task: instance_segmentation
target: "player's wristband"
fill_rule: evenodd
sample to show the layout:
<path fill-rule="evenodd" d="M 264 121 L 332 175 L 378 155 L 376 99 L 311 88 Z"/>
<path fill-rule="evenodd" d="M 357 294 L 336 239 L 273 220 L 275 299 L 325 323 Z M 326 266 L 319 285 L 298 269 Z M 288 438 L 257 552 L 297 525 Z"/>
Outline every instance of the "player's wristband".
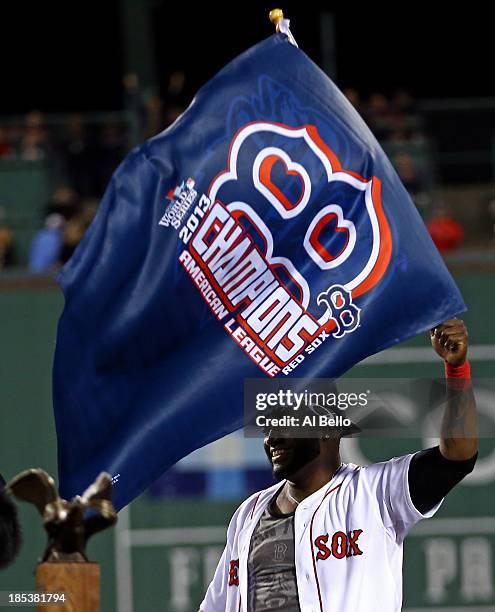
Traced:
<path fill-rule="evenodd" d="M 467 359 L 464 363 L 458 366 L 454 366 L 446 362 L 445 363 L 445 377 L 447 380 L 449 388 L 452 388 L 457 391 L 463 391 L 468 389 L 471 385 L 471 371 L 469 362 Z"/>
<path fill-rule="evenodd" d="M 464 363 L 458 366 L 452 365 L 445 361 L 445 377 L 449 379 L 452 378 L 456 379 L 460 379 L 471 380 L 471 373 L 470 364 L 467 358 Z"/>

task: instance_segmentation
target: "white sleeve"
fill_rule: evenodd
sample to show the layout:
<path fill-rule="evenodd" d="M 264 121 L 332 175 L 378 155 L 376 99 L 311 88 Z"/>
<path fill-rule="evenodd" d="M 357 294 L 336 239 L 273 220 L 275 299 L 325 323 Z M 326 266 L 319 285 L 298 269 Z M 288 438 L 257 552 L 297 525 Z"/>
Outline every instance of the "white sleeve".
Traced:
<path fill-rule="evenodd" d="M 385 462 L 369 465 L 364 468 L 371 494 L 376 497 L 381 518 L 385 527 L 394 534 L 397 541 L 402 542 L 412 527 L 422 519 L 432 517 L 440 507 L 442 501 L 424 514 L 418 511 L 414 505 L 410 495 L 408 477 L 409 466 L 414 454 L 400 456 Z"/>
<path fill-rule="evenodd" d="M 238 566 L 237 541 L 236 537 L 238 528 L 238 521 L 241 510 L 250 502 L 251 498 L 248 498 L 235 512 L 229 524 L 227 532 L 227 542 L 217 567 L 213 578 L 208 588 L 200 607 L 200 612 L 226 612 L 229 600 L 231 603 L 233 594 L 231 592 L 229 597 L 229 589 L 234 589 L 238 592 Z"/>
<path fill-rule="evenodd" d="M 222 555 L 216 569 L 213 579 L 208 588 L 205 597 L 200 606 L 200 612 L 225 612 L 227 601 L 227 595 L 229 568 L 230 564 L 229 543 L 227 542 Z"/>

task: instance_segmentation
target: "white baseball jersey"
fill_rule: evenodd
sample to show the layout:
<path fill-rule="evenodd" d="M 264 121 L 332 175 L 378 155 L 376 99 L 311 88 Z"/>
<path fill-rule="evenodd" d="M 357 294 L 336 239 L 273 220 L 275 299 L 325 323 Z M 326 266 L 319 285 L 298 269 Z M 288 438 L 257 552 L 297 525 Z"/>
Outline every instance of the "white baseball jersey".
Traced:
<path fill-rule="evenodd" d="M 408 484 L 408 470 L 412 454 L 363 467 L 344 463 L 329 483 L 302 501 L 296 509 L 294 519 L 295 564 L 299 601 L 301 612 L 397 612 L 401 610 L 403 541 L 409 531 L 419 520 L 433 516 L 440 504 L 424 515 L 415 508 L 411 500 Z M 247 612 L 247 565 L 251 536 L 262 514 L 283 483 L 277 484 L 250 497 L 236 511 L 228 527 L 226 546 L 200 609 L 204 612 Z"/>

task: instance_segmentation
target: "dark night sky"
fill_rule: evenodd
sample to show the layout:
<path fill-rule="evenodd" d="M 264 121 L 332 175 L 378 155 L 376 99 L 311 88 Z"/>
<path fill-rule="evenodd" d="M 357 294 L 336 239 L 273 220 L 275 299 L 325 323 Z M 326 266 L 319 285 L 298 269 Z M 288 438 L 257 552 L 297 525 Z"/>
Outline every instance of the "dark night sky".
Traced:
<path fill-rule="evenodd" d="M 121 25 L 118 0 L 102 0 L 97 3 L 90 0 L 84 3 L 7 4 L 0 12 L 3 27 L 0 42 L 2 77 L 0 114 L 16 114 L 35 108 L 47 111 L 108 110 L 122 108 L 121 74 L 123 70 Z M 376 4 L 367 8 L 335 9 L 338 82 L 340 87 L 354 86 L 367 95 L 375 91 L 389 93 L 404 87 L 420 98 L 495 96 L 495 87 L 492 68 L 491 19 L 474 11 L 465 15 L 454 9 L 449 16 L 427 17 L 419 9 L 413 14 L 403 2 L 392 13 L 376 8 Z M 272 33 L 272 27 L 265 15 L 274 4 L 251 2 L 244 4 L 242 16 L 235 16 L 235 24 L 229 23 L 225 9 L 218 6 L 200 9 L 189 3 L 155 0 L 153 8 L 155 40 L 154 49 L 162 84 L 172 69 L 184 68 L 189 78 L 189 88 L 194 91 L 228 61 L 246 48 Z M 318 2 L 300 1 L 281 4 L 292 23 L 292 30 L 299 44 L 315 61 L 319 62 Z M 325 2 L 328 11 L 339 3 Z"/>

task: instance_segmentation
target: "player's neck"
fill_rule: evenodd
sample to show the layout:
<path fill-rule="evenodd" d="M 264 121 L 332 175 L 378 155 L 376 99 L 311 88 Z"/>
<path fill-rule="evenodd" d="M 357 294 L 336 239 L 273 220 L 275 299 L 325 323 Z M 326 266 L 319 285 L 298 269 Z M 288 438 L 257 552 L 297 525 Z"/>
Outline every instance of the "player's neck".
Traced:
<path fill-rule="evenodd" d="M 313 461 L 310 462 L 288 479 L 291 494 L 299 501 L 301 501 L 321 488 L 331 480 L 341 465 L 340 453 L 336 455 L 329 459 L 322 461 L 319 456 Z"/>

